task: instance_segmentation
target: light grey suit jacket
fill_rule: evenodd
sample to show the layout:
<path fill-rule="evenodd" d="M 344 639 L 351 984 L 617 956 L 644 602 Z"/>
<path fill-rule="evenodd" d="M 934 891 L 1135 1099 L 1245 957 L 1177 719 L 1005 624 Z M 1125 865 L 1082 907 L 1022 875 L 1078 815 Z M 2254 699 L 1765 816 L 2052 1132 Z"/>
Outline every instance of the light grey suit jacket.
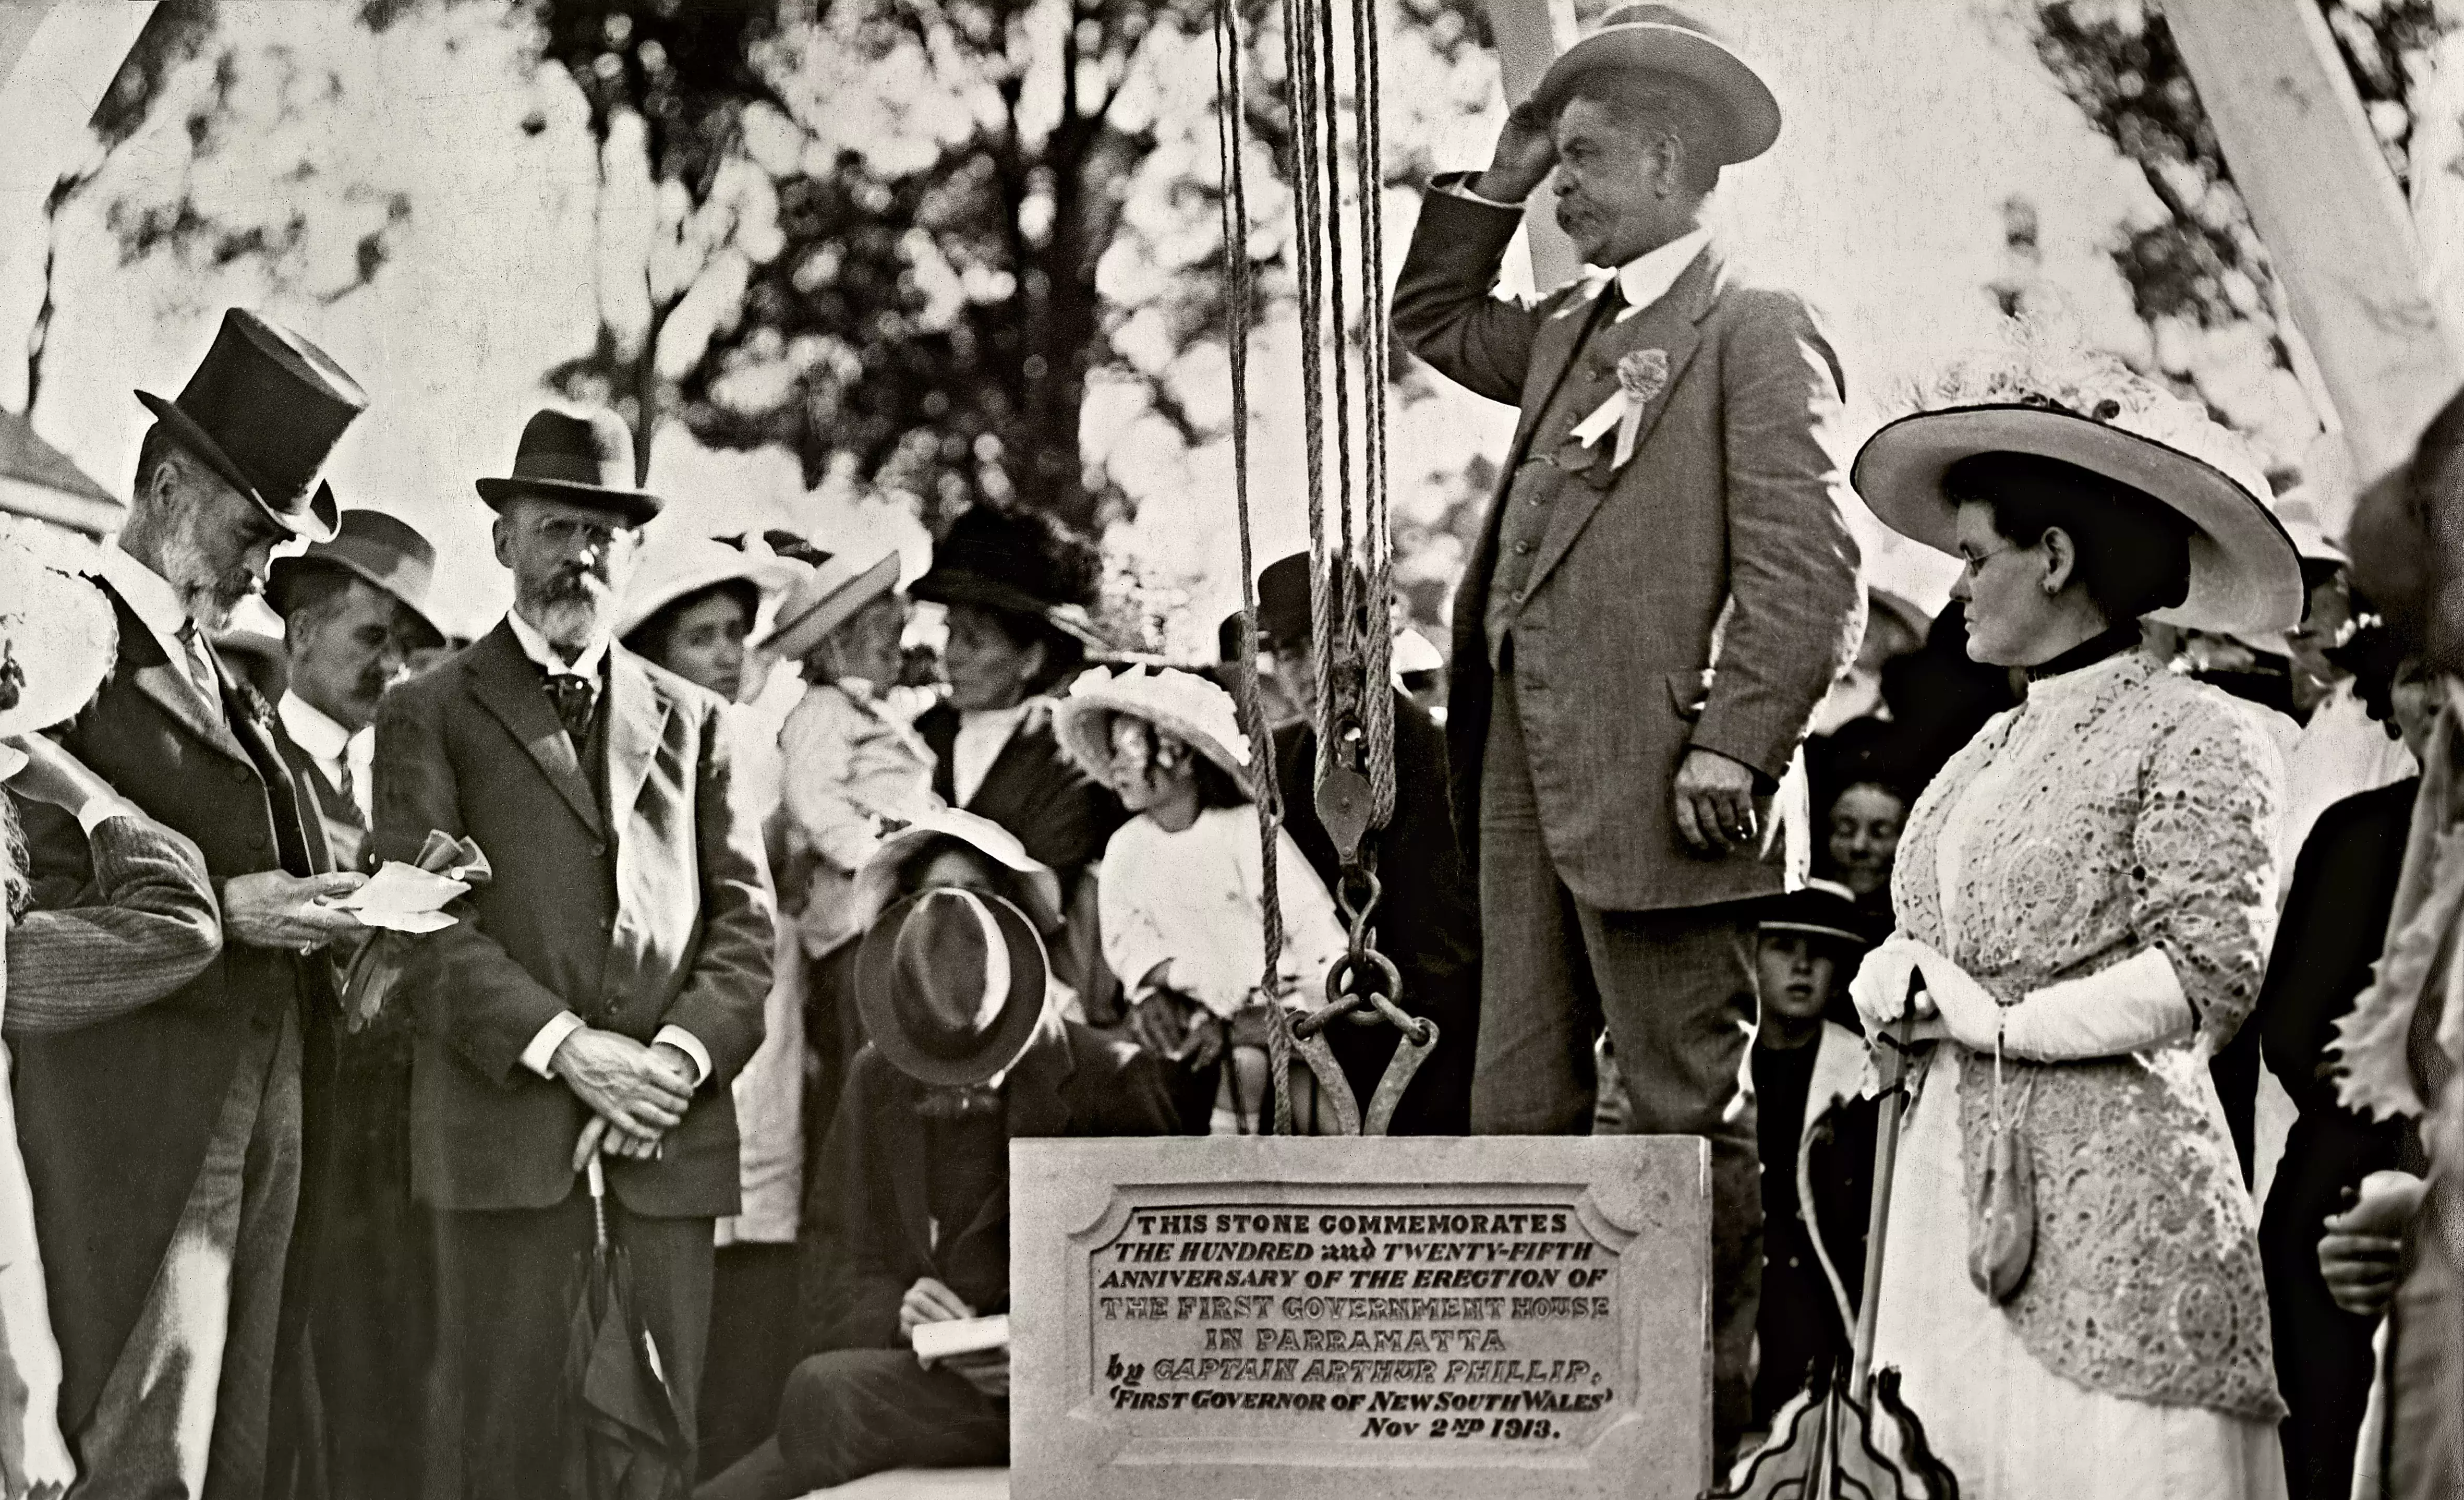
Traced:
<path fill-rule="evenodd" d="M 1393 301 L 1393 324 L 1411 348 L 1449 379 L 1524 413 L 1454 605 L 1449 739 L 1460 834 L 1476 859 L 1483 756 L 1495 689 L 1485 634 L 1502 507 L 1541 416 L 1564 382 L 1573 411 L 1587 414 L 1617 390 L 1616 363 L 1630 351 L 1664 351 L 1668 379 L 1646 408 L 1637 450 L 1623 469 L 1570 478 L 1556 500 L 1523 592 L 1512 604 L 1513 679 L 1548 849 L 1567 888 L 1596 909 L 1652 910 L 1713 904 L 1771 893 L 1782 883 L 1780 863 L 1749 850 L 1709 857 L 1690 853 L 1674 829 L 1670 784 L 1687 748 L 1704 747 L 1748 764 L 1775 788 L 1790 769 L 1815 706 L 1856 647 L 1863 619 L 1856 546 L 1846 525 L 1840 367 L 1811 309 L 1798 296 L 1737 276 L 1715 246 L 1694 261 L 1660 300 L 1581 344 L 1593 308 L 1581 281 L 1525 307 L 1489 295 L 1521 212 L 1435 191 L 1427 196 Z M 1712 638 L 1727 610 L 1715 673 Z"/>

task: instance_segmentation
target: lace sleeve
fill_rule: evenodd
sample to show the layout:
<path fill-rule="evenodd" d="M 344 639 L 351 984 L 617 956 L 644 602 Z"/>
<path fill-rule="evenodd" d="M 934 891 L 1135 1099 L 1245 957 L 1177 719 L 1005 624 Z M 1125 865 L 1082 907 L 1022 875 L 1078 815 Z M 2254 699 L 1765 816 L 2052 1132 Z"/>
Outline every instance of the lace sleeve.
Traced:
<path fill-rule="evenodd" d="M 2274 835 L 2280 804 L 2282 766 L 2276 748 L 2245 715 L 2229 702 L 2198 701 L 2164 733 L 2145 768 L 2133 836 L 2134 926 L 2141 938 L 2167 953 L 2211 1048 L 2221 1048 L 2250 1014 L 2260 985 L 2274 924 Z"/>

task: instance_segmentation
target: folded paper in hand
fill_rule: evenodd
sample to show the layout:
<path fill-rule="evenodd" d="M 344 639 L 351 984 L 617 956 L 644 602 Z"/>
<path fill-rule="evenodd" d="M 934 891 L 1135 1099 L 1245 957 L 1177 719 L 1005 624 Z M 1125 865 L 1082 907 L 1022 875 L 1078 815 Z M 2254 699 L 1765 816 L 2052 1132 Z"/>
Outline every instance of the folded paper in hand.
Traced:
<path fill-rule="evenodd" d="M 458 918 L 443 910 L 451 901 L 493 878 L 489 862 L 473 841 L 431 829 L 415 863 L 388 862 L 360 890 L 331 903 L 335 908 L 351 911 L 363 924 L 380 929 L 353 960 L 344 977 L 342 1000 L 347 1031 L 356 1033 L 365 1028 L 383 1008 L 400 976 L 412 938 L 452 926 Z"/>
<path fill-rule="evenodd" d="M 911 1341 L 919 1361 L 928 1364 L 950 1357 L 988 1350 L 1007 1348 L 1010 1342 L 1009 1319 L 1006 1313 L 986 1316 L 918 1323 L 911 1331 Z"/>

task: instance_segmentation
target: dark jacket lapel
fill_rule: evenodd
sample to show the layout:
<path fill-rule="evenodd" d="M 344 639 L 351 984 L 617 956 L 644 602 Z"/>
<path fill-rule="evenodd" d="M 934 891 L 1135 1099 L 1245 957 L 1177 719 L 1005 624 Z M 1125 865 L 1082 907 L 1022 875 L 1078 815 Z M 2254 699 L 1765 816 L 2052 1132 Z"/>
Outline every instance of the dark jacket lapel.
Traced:
<path fill-rule="evenodd" d="M 590 784 L 582 769 L 577 753 L 542 686 L 539 671 L 522 651 L 508 624 L 502 621 L 465 658 L 463 670 L 473 696 L 504 725 L 575 813 L 595 835 L 606 832 Z"/>
<path fill-rule="evenodd" d="M 1563 485 L 1524 587 L 1536 592 L 1607 496 L 1616 490 L 1641 452 L 1701 344 L 1701 322 L 1714 306 L 1723 260 L 1716 247 L 1705 247 L 1659 300 L 1621 322 L 1609 321 L 1596 332 L 1582 359 L 1583 377 L 1598 386 L 1603 401 L 1618 387 L 1614 369 L 1627 354 L 1658 348 L 1666 354 L 1666 377 L 1645 408 L 1628 471 L 1607 472 L 1615 452 L 1615 432 L 1600 438 L 1597 461 L 1603 480 Z"/>
<path fill-rule="evenodd" d="M 877 1159 L 891 1180 L 900 1226 L 919 1263 L 935 1264 L 925 1177 L 926 1146 L 922 1125 L 913 1111 L 919 1087 L 891 1069 L 891 1086 L 882 1090 L 875 1103 L 874 1138 L 878 1145 Z"/>
<path fill-rule="evenodd" d="M 303 787 L 282 749 L 270 717 L 259 717 L 233 673 L 209 648 L 221 682 L 224 706 L 232 733 L 265 783 L 273 817 L 285 820 L 297 830 L 312 872 L 329 872 L 336 867 L 320 812 L 302 792 Z"/>
<path fill-rule="evenodd" d="M 209 702 L 183 665 L 170 660 L 152 631 L 107 581 L 98 581 L 113 602 L 120 634 L 119 665 L 134 688 L 201 741 L 235 761 L 248 763 L 247 751 L 233 736 L 217 702 Z"/>

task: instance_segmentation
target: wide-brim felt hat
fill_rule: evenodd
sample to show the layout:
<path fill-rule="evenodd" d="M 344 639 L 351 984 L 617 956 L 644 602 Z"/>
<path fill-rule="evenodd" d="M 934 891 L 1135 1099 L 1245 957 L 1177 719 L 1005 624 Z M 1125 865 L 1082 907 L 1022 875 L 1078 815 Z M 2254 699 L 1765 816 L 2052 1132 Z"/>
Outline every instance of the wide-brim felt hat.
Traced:
<path fill-rule="evenodd" d="M 1057 524 L 1027 514 L 979 505 L 958 516 L 935 546 L 932 565 L 910 590 L 916 599 L 943 605 L 967 605 L 1041 622 L 1094 651 L 1109 651 L 1110 644 L 1095 628 L 1089 611 L 1096 597 L 1097 570 L 1090 551 L 1062 532 Z"/>
<path fill-rule="evenodd" d="M 1758 930 L 1764 933 L 1795 933 L 1862 949 L 1874 946 L 1881 938 L 1876 922 L 1859 908 L 1849 889 L 1833 881 L 1814 879 L 1798 889 L 1765 897 L 1755 907 Z"/>
<path fill-rule="evenodd" d="M 265 599 L 275 613 L 288 618 L 293 591 L 302 577 L 319 568 L 339 569 L 391 596 L 403 606 L 414 622 L 420 646 L 443 646 L 447 636 L 427 610 L 436 564 L 433 544 L 407 522 L 385 512 L 360 509 L 341 513 L 335 536 L 295 556 L 276 559 L 269 568 Z"/>
<path fill-rule="evenodd" d="M 1021 839 L 1001 825 L 979 815 L 954 808 L 935 808 L 884 836 L 854 878 L 849 904 L 856 927 L 869 926 L 896 898 L 902 871 L 931 845 L 945 841 L 957 843 L 1014 873 L 1034 906 L 1029 914 L 1041 933 L 1059 929 L 1064 917 L 1062 893 L 1056 872 L 1027 852 Z"/>
<path fill-rule="evenodd" d="M 971 891 L 941 889 L 920 892 L 891 908 L 869 926 L 857 950 L 853 974 L 858 1008 L 867 1037 L 891 1064 L 923 1084 L 953 1088 L 980 1085 L 1017 1063 L 1030 1046 L 1045 1019 L 1048 986 L 1046 952 L 1029 918 L 1006 899 Z M 953 1026 L 935 1012 L 964 1008 L 979 1017 L 987 1005 L 994 1010 L 989 1022 Z"/>
<path fill-rule="evenodd" d="M 893 550 L 869 560 L 834 553 L 802 574 L 780 605 L 770 631 L 749 644 L 781 659 L 803 659 L 867 605 L 895 589 L 901 571 L 901 556 Z"/>
<path fill-rule="evenodd" d="M 209 349 L 177 398 L 169 399 L 140 389 L 136 395 L 185 451 L 198 457 L 291 534 L 318 542 L 332 537 L 339 518 L 331 492 L 317 483 L 318 475 L 347 427 L 369 404 L 365 392 L 339 364 L 309 341 L 245 309 L 228 309 Z"/>
<path fill-rule="evenodd" d="M 655 518 L 665 506 L 660 496 L 637 487 L 632 434 L 621 417 L 605 408 L 577 412 L 549 407 L 535 413 L 524 426 L 510 474 L 474 481 L 481 499 L 499 511 L 510 500 L 528 496 L 605 511 L 636 528 Z"/>
<path fill-rule="evenodd" d="M 705 537 L 662 538 L 655 546 L 648 546 L 621 599 L 613 633 L 620 639 L 629 635 L 662 609 L 680 599 L 715 585 L 739 581 L 750 585 L 761 599 L 788 588 L 812 571 L 803 564 L 779 557 L 759 540 L 741 544 Z"/>
<path fill-rule="evenodd" d="M 1651 4 L 1623 7 L 1605 15 L 1598 28 L 1555 58 L 1526 106 L 1544 121 L 1552 121 L 1582 80 L 1606 71 L 1672 75 L 1697 85 L 1716 108 L 1714 154 L 1719 165 L 1735 165 L 1763 155 L 1777 140 L 1783 120 L 1778 100 L 1754 68 L 1706 26 L 1674 7 Z"/>
<path fill-rule="evenodd" d="M 1250 747 L 1230 695 L 1217 684 L 1187 671 L 1133 667 L 1116 674 L 1100 666 L 1078 676 L 1055 707 L 1055 729 L 1066 754 L 1091 777 L 1106 780 L 1112 760 L 1109 725 L 1115 714 L 1139 718 L 1193 746 L 1246 791 L 1252 789 Z"/>

